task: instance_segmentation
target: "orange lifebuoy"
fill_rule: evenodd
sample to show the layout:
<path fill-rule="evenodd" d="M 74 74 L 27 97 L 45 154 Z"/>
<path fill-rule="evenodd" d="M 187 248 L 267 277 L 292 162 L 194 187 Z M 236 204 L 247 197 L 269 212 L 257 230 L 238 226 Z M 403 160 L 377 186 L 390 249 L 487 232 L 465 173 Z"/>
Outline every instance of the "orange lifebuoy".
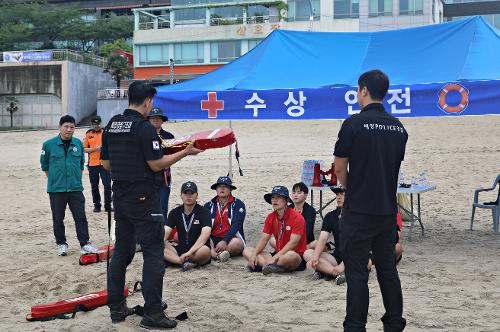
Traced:
<path fill-rule="evenodd" d="M 439 94 L 439 106 L 445 111 L 449 113 L 458 113 L 462 111 L 467 107 L 468 103 L 468 96 L 469 98 L 468 92 L 462 85 L 458 84 L 449 84 L 442 88 Z M 461 100 L 459 104 L 455 106 L 451 106 L 446 103 L 446 95 L 451 91 L 458 91 L 461 96 Z"/>

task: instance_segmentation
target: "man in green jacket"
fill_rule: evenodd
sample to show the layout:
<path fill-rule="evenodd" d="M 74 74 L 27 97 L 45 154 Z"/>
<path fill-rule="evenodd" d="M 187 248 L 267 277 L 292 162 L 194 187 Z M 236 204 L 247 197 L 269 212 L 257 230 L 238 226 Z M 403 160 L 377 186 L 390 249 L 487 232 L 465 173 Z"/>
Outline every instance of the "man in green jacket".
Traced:
<path fill-rule="evenodd" d="M 47 189 L 49 196 L 53 222 L 53 229 L 56 240 L 57 248 L 59 256 L 67 256 L 68 246 L 66 241 L 64 221 L 66 207 L 68 204 L 75 222 L 77 235 L 81 248 L 81 253 L 96 253 L 97 249 L 89 242 L 88 225 L 85 212 L 85 199 L 83 194 L 82 175 L 84 167 L 84 151 L 82 142 L 78 139 L 73 137 L 75 129 L 75 119 L 69 115 L 61 116 L 59 123 L 60 134 L 55 137 L 44 142 L 42 147 L 40 159 L 41 168 L 45 173 L 48 178 Z"/>

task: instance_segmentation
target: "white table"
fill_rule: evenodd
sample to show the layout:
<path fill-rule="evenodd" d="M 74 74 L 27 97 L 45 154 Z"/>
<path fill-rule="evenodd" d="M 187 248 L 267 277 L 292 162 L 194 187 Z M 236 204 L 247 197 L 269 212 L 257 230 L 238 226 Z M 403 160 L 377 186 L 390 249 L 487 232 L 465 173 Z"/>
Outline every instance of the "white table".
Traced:
<path fill-rule="evenodd" d="M 408 237 L 409 241 L 411 241 L 415 220 L 419 222 L 421 229 L 421 235 L 424 236 L 424 228 L 423 223 L 421 217 L 421 199 L 420 194 L 437 189 L 436 187 L 428 184 L 422 185 L 416 185 L 408 188 L 398 187 L 397 194 L 410 194 L 410 210 L 408 210 L 399 204 L 399 200 L 398 203 L 399 207 L 410 215 L 410 229 Z M 310 203 L 313 208 L 314 206 L 314 191 L 319 191 L 319 209 L 316 210 L 316 213 L 319 214 L 322 219 L 324 219 L 323 212 L 329 205 L 335 201 L 335 197 L 323 204 L 323 191 L 331 192 L 334 187 L 330 186 L 308 186 L 310 194 Z M 414 201 L 413 196 L 415 193 L 417 196 L 417 204 L 416 209 L 417 214 L 415 214 L 414 207 Z"/>
<path fill-rule="evenodd" d="M 408 188 L 398 187 L 397 194 L 410 194 L 410 210 L 408 210 L 401 205 L 398 198 L 398 206 L 404 211 L 410 214 L 410 230 L 408 236 L 409 241 L 411 241 L 414 224 L 416 218 L 421 226 L 421 235 L 424 236 L 424 228 L 421 217 L 421 200 L 420 195 L 425 192 L 431 191 L 436 189 L 436 187 L 432 185 L 428 184 L 424 184 L 422 185 L 415 185 Z M 417 215 L 415 215 L 414 210 L 414 203 L 413 196 L 415 193 L 417 196 Z"/>

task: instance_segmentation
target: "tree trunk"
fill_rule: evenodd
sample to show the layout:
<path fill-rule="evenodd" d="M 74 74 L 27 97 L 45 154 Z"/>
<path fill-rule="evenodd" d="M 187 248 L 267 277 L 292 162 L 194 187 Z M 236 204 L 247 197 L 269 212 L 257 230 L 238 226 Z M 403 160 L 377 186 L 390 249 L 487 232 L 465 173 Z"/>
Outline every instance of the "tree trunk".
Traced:
<path fill-rule="evenodd" d="M 10 112 L 10 127 L 13 128 L 13 112 Z"/>

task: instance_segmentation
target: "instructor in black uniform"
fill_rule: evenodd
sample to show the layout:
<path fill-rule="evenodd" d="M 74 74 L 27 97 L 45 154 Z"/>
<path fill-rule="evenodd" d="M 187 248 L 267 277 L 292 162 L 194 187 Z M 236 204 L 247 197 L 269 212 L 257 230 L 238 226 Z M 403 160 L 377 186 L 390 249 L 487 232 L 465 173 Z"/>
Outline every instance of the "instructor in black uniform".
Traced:
<path fill-rule="evenodd" d="M 382 102 L 388 90 L 389 78 L 379 70 L 372 70 L 361 75 L 358 80 L 358 103 L 362 109 L 360 113 L 350 117 L 342 124 L 335 147 L 335 170 L 339 181 L 346 190 L 346 194 L 341 225 L 341 244 L 347 284 L 347 296 L 346 315 L 344 323 L 344 331 L 365 331 L 369 301 L 368 278 L 369 274 L 367 267 L 370 251 L 372 251 L 378 279 L 386 312 L 382 318 L 385 331 L 403 331 L 407 321 L 402 317 L 403 301 L 400 281 L 396 265 L 394 246 L 396 235 L 396 221 L 397 205 L 396 200 L 397 182 L 400 165 L 405 153 L 405 147 L 408 137 L 407 132 L 399 120 L 385 112 Z"/>
<path fill-rule="evenodd" d="M 151 85 L 135 81 L 129 88 L 129 107 L 122 114 L 112 117 L 105 129 L 101 157 L 104 168 L 110 170 L 113 183 L 113 202 L 115 213 L 116 226 L 115 230 L 116 240 L 114 252 L 109 266 L 107 286 L 108 290 L 108 305 L 110 309 L 112 323 L 122 322 L 133 311 L 127 307 L 123 292 L 125 281 L 126 269 L 134 257 L 136 242 L 140 244 L 143 252 L 143 276 L 144 316 L 140 324 L 144 328 L 172 328 L 176 326 L 176 321 L 168 318 L 162 310 L 162 291 L 164 271 L 163 253 L 164 249 L 164 237 L 163 216 L 159 196 L 162 178 L 161 170 L 167 168 L 184 157 L 202 152 L 191 144 L 183 150 L 171 155 L 163 155 L 160 142 L 155 130 L 146 118 L 152 108 L 152 101 L 157 90 Z"/>

